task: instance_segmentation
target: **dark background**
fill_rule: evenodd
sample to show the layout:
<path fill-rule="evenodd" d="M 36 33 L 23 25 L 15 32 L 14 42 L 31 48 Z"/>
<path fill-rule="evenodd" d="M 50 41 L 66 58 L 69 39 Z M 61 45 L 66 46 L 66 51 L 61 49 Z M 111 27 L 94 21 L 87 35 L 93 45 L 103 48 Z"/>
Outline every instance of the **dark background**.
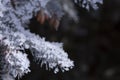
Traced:
<path fill-rule="evenodd" d="M 31 32 L 38 34 L 42 37 L 46 37 L 46 40 L 49 41 L 63 42 L 64 44 L 64 49 L 67 53 L 68 51 L 69 58 L 73 60 L 75 64 L 75 67 L 69 71 L 64 73 L 60 72 L 56 74 L 51 70 L 52 71 L 47 71 L 44 66 L 42 68 L 32 60 L 33 58 L 30 54 L 29 58 L 31 61 L 31 67 L 30 67 L 32 72 L 24 76 L 21 80 L 120 80 L 120 0 L 104 0 L 104 1 L 103 5 L 99 5 L 99 9 L 94 11 L 91 7 L 90 12 L 85 9 L 76 5 L 75 6 L 78 13 L 79 21 L 80 22 L 76 23 L 72 20 L 65 16 L 64 17 L 61 21 L 61 23 L 57 31 L 53 28 L 48 25 L 48 22 L 42 25 L 36 21 L 36 18 L 31 19 L 30 28 Z"/>

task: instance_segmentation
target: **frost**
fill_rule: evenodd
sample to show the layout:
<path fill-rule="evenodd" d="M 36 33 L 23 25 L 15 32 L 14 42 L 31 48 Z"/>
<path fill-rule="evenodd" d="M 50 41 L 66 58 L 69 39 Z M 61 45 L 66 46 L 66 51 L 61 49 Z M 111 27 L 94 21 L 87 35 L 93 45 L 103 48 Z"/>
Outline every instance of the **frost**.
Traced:
<path fill-rule="evenodd" d="M 58 16 L 59 14 L 61 19 L 61 16 L 62 18 L 64 12 L 63 11 L 61 5 L 57 5 L 59 6 L 55 8 L 50 4 L 53 4 L 57 6 L 56 4 L 60 4 L 58 2 L 54 3 L 49 2 L 49 0 L 24 0 L 26 1 L 20 0 L 14 0 L 14 2 L 15 3 L 11 2 L 13 0 L 0 0 L 0 8 L 4 8 L 0 10 L 1 15 L 0 16 L 0 57 L 1 57 L 0 62 L 1 62 L 0 66 L 2 67 L 0 71 L 0 77 L 4 80 L 13 80 L 17 77 L 19 78 L 30 71 L 29 66 L 30 68 L 30 63 L 26 53 L 25 50 L 25 49 L 29 49 L 31 52 L 36 62 L 41 63 L 41 67 L 44 64 L 48 70 L 53 69 L 56 74 L 59 70 L 66 71 L 67 71 L 72 68 L 73 68 L 74 65 L 72 60 L 69 59 L 67 53 L 63 50 L 62 45 L 63 47 L 62 43 L 60 43 L 45 41 L 45 39 L 39 36 L 32 33 L 28 30 L 25 30 L 26 26 L 28 29 L 29 20 L 34 16 L 36 16 L 37 12 L 42 8 L 44 8 L 49 15 L 50 16 L 53 14 L 52 11 L 56 12 Z M 57 9 L 59 9 L 58 11 L 57 13 Z M 48 8 L 49 5 L 49 10 Z M 14 6 L 13 5 L 14 3 Z"/>
<path fill-rule="evenodd" d="M 102 4 L 103 4 L 103 0 L 74 0 L 75 3 L 78 4 L 83 7 L 87 9 L 88 11 L 90 8 L 91 7 L 96 10 L 97 9 L 99 8 L 97 4 L 97 3 Z M 81 5 L 81 3 L 82 3 L 82 4 Z"/>
<path fill-rule="evenodd" d="M 1 2 L 1 0 L 0 1 L 0 17 L 3 17 L 3 11 L 5 11 L 5 9 Z"/>
<path fill-rule="evenodd" d="M 28 60 L 27 54 L 25 51 L 25 49 L 29 49 L 31 52 L 28 54 L 32 53 L 33 56 L 35 61 L 42 65 L 40 66 L 46 65 L 46 69 L 50 70 L 53 69 L 55 73 L 59 72 L 61 69 L 64 73 L 64 71 L 68 71 L 69 69 L 73 68 L 74 64 L 72 60 L 69 59 L 67 54 L 63 49 L 63 44 L 54 42 L 45 41 L 45 38 L 41 38 L 41 37 L 30 32 L 29 29 L 28 25 L 30 21 L 31 18 L 36 16 L 38 12 L 42 9 L 44 9 L 45 13 L 49 16 L 47 17 L 52 17 L 55 13 L 57 16 L 58 20 L 60 20 L 63 16 L 65 14 L 69 14 L 67 15 L 75 20 L 77 20 L 77 17 L 76 12 L 73 6 L 73 3 L 69 0 L 0 0 L 0 78 L 3 80 L 13 80 L 17 77 L 21 77 L 25 74 L 31 71 L 30 70 L 29 68 L 30 66 L 29 58 Z M 97 7 L 96 3 L 102 3 L 102 0 L 83 0 L 82 7 L 87 7 L 85 8 L 89 9 L 89 6 L 87 5 L 91 5 L 95 10 Z M 74 2 L 77 2 L 77 4 L 79 0 L 78 0 Z"/>
<path fill-rule="evenodd" d="M 15 79 L 18 75 L 19 79 L 21 77 L 26 73 L 30 72 L 29 68 L 30 64 L 29 59 L 28 61 L 27 55 L 22 53 L 19 51 L 12 51 L 12 53 L 11 53 L 6 57 L 8 62 L 9 62 L 9 66 L 11 67 L 9 71 L 9 74 L 13 76 Z"/>
<path fill-rule="evenodd" d="M 10 67 L 8 61 L 6 59 L 6 55 L 7 55 L 9 50 L 7 45 L 5 44 L 3 40 L 3 36 L 1 34 L 0 36 L 0 79 L 3 80 L 14 80 L 14 79 L 11 75 L 10 76 L 8 72 L 9 72 Z"/>
<path fill-rule="evenodd" d="M 42 46 L 37 49 L 39 50 L 35 51 L 37 50 L 34 50 L 34 45 L 31 50 L 32 50 L 33 56 L 34 54 L 35 60 L 37 60 L 39 63 L 41 60 L 41 67 L 43 64 L 47 64 L 47 67 L 45 68 L 54 69 L 55 69 L 55 72 L 58 67 L 61 68 L 62 71 L 65 71 L 63 70 L 68 71 L 70 67 L 71 68 L 74 66 L 73 61 L 72 62 L 69 58 L 68 60 L 68 56 L 66 52 L 64 52 L 62 48 L 58 47 L 57 47 L 54 45 L 48 42 L 43 42 L 45 43 L 41 42 L 40 45 L 37 46 Z M 40 50 L 41 52 L 40 53 L 42 54 L 37 54 L 37 52 L 38 51 Z M 37 42 L 36 42 L 36 43 L 40 44 Z"/>

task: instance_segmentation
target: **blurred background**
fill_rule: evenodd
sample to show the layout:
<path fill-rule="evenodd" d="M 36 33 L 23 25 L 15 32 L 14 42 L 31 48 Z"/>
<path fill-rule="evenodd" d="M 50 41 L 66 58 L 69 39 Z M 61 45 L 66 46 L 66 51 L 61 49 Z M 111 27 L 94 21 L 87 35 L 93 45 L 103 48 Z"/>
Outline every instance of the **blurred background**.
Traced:
<path fill-rule="evenodd" d="M 45 22 L 45 24 L 40 24 L 36 19 L 36 18 L 31 19 L 30 28 L 31 32 L 38 34 L 42 37 L 46 37 L 47 42 L 48 41 L 63 42 L 64 44 L 64 50 L 69 53 L 68 54 L 70 59 L 74 61 L 75 67 L 69 71 L 67 72 L 60 72 L 56 74 L 51 70 L 52 71 L 47 71 L 44 65 L 42 68 L 33 61 L 32 60 L 32 56 L 29 56 L 29 59 L 31 59 L 31 67 L 30 67 L 32 72 L 24 76 L 21 80 L 120 80 L 120 0 L 104 0 L 103 5 L 99 5 L 99 9 L 97 10 L 90 9 L 90 11 L 87 10 L 75 4 L 75 7 L 78 13 L 78 17 L 79 21 L 77 23 L 65 15 L 62 19 L 60 23 L 59 27 L 57 31 L 52 27 L 49 26 L 48 22 Z"/>

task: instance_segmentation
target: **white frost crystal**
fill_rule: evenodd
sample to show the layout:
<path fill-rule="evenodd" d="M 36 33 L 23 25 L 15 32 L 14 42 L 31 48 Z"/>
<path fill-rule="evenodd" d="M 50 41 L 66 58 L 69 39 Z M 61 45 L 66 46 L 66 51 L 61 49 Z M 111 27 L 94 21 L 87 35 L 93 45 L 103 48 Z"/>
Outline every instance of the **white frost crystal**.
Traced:
<path fill-rule="evenodd" d="M 1 0 L 0 1 L 0 17 L 3 17 L 3 12 L 5 8 L 4 7 L 1 2 Z"/>
<path fill-rule="evenodd" d="M 69 58 L 68 60 L 68 56 L 66 52 L 64 52 L 62 48 L 58 47 L 57 47 L 49 42 L 37 42 L 33 41 L 34 44 L 38 43 L 40 45 L 36 45 L 37 48 L 38 46 L 38 50 L 37 51 L 35 50 L 34 49 L 35 46 L 33 46 L 31 50 L 32 50 L 33 55 L 35 56 L 35 60 L 39 61 L 37 62 L 41 61 L 41 66 L 44 64 L 48 64 L 47 68 L 51 69 L 55 69 L 55 73 L 59 71 L 56 71 L 56 69 L 61 68 L 62 71 L 65 71 L 63 70 L 67 71 L 74 66 L 73 61 L 72 62 Z M 40 50 L 41 52 L 40 53 L 42 54 L 39 54 L 36 52 Z M 42 47 L 39 47 L 40 46 Z"/>
<path fill-rule="evenodd" d="M 6 57 L 8 62 L 9 62 L 11 69 L 10 67 L 9 74 L 11 74 L 14 78 L 18 76 L 19 77 L 23 76 L 24 74 L 30 72 L 29 68 L 30 64 L 29 60 L 28 59 L 26 54 L 22 53 L 19 51 L 12 51 L 12 53 L 10 53 L 8 57 Z"/>
<path fill-rule="evenodd" d="M 97 3 L 103 4 L 103 0 L 79 0 L 74 0 L 74 1 L 76 4 L 81 3 L 81 1 L 82 1 L 82 4 L 80 4 L 80 5 L 88 10 L 90 9 L 90 5 L 93 9 L 97 10 L 95 9 L 98 9 L 98 7 Z"/>

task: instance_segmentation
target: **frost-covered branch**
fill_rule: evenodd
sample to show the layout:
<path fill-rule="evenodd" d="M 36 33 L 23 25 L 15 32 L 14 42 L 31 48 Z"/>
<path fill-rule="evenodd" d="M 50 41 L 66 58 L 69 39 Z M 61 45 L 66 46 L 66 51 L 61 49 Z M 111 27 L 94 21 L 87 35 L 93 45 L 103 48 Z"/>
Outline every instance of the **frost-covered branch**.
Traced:
<path fill-rule="evenodd" d="M 1 69 L 1 77 L 2 79 L 6 78 L 13 79 L 17 77 L 17 76 L 20 77 L 24 75 L 26 73 L 30 72 L 29 67 L 30 67 L 30 63 L 25 52 L 25 49 L 30 49 L 32 54 L 34 57 L 34 59 L 42 62 L 41 65 L 44 64 L 50 69 L 54 69 L 55 73 L 58 72 L 58 67 L 61 68 L 62 71 L 66 70 L 66 71 L 73 67 L 73 61 L 71 61 L 68 57 L 67 53 L 63 50 L 61 45 L 59 43 L 57 44 L 48 42 L 43 39 L 45 38 L 42 38 L 32 33 L 28 30 L 23 29 L 28 26 L 27 25 L 32 17 L 37 14 L 38 11 L 40 10 L 41 6 L 43 6 L 43 1 L 36 0 L 32 1 L 33 0 L 28 0 L 21 2 L 21 0 L 14 0 L 14 2 L 11 2 L 11 0 L 0 0 L 1 4 L 0 6 L 1 8 L 5 7 L 4 8 L 0 13 L 1 13 L 0 17 L 0 36 L 1 36 L 0 40 L 2 41 L 1 44 L 4 44 L 0 46 L 3 47 L 3 51 L 1 48 L 0 55 L 1 53 L 0 57 L 3 57 L 4 60 L 0 60 L 2 62 L 6 64 L 2 64 L 0 65 L 4 68 Z M 4 50 L 4 46 L 8 46 L 5 48 Z M 6 52 L 6 54 L 2 54 L 5 52 Z M 39 5 L 41 4 L 42 2 L 42 5 Z M 12 5 L 14 4 L 15 6 Z M 6 66 L 8 67 L 5 67 Z M 5 77 L 6 76 L 8 77 Z"/>
<path fill-rule="evenodd" d="M 74 0 L 75 3 L 82 7 L 87 9 L 88 11 L 90 8 L 91 7 L 96 10 L 97 9 L 99 8 L 97 4 L 100 3 L 98 4 L 103 4 L 103 0 Z"/>
<path fill-rule="evenodd" d="M 61 19 L 63 15 L 67 13 L 71 17 L 75 20 L 77 20 L 77 16 L 71 1 L 66 0 L 62 1 L 63 0 L 0 0 L 0 76 L 2 79 L 3 80 L 13 80 L 17 77 L 21 77 L 26 73 L 30 72 L 30 68 L 29 70 L 30 64 L 29 60 L 27 57 L 27 53 L 26 55 L 25 49 L 30 49 L 31 52 L 34 57 L 35 61 L 37 61 L 39 64 L 41 61 L 41 67 L 44 63 L 46 66 L 46 68 L 51 69 L 53 69 L 56 74 L 59 70 L 59 69 L 63 71 L 67 71 L 72 68 L 73 68 L 74 65 L 72 60 L 69 59 L 67 53 L 63 50 L 62 46 L 64 46 L 60 43 L 57 43 L 53 42 L 45 41 L 45 39 L 40 37 L 41 36 L 35 35 L 36 34 L 30 32 L 29 29 L 28 25 L 29 23 L 31 18 L 37 16 L 38 12 L 42 9 L 44 9 L 44 12 L 50 19 L 55 13 L 59 21 Z M 24 28 L 28 28 L 28 30 L 27 30 Z"/>

